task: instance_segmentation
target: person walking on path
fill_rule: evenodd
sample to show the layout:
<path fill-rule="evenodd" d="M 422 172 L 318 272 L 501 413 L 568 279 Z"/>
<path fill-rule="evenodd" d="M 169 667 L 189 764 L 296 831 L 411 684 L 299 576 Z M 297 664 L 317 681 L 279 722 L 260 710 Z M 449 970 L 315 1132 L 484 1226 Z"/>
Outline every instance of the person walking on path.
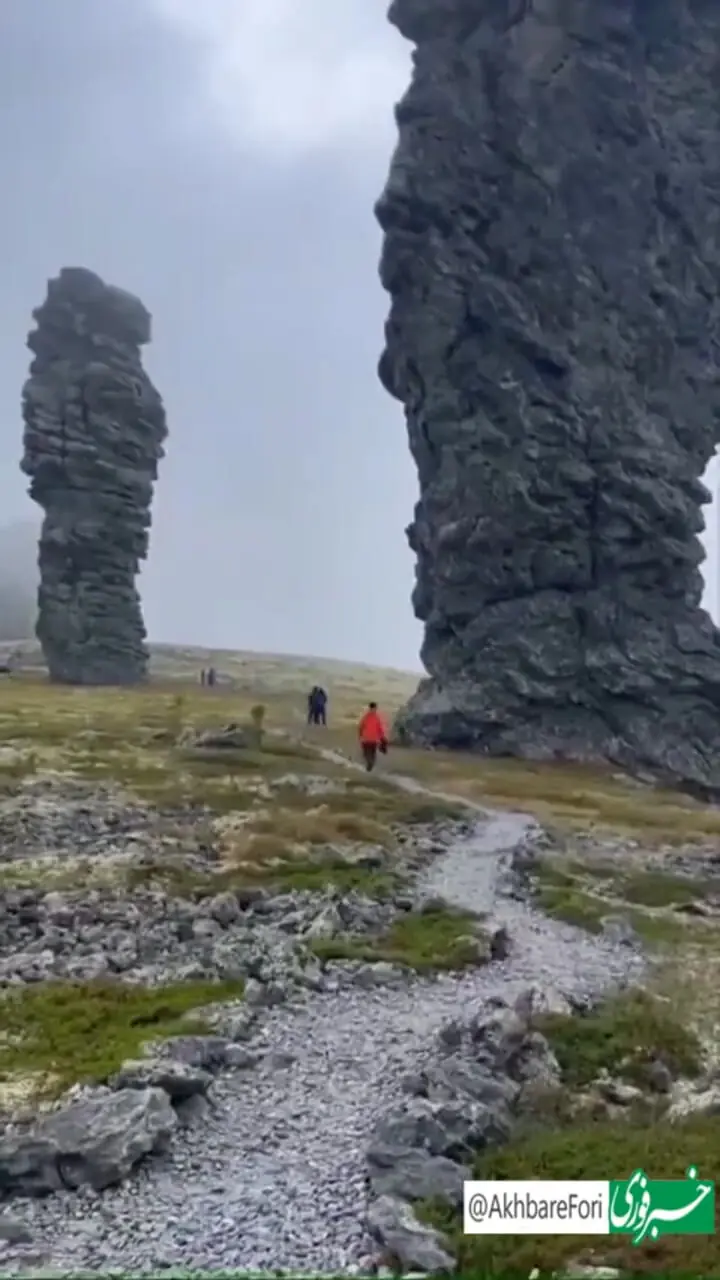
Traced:
<path fill-rule="evenodd" d="M 358 735 L 366 769 L 369 772 L 373 770 L 376 762 L 378 751 L 386 755 L 388 744 L 386 727 L 375 702 L 370 702 L 358 725 Z"/>
<path fill-rule="evenodd" d="M 313 686 L 308 696 L 308 724 L 322 725 L 327 726 L 327 701 L 328 699 L 326 691 L 320 686 Z"/>

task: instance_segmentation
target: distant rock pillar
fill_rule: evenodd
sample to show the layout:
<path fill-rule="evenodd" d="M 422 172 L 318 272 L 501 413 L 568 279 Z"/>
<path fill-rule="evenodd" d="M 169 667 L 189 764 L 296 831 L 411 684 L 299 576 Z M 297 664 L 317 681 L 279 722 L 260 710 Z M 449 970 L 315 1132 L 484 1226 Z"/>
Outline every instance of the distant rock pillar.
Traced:
<path fill-rule="evenodd" d="M 138 299 L 83 268 L 65 268 L 49 283 L 45 302 L 32 313 L 37 325 L 26 341 L 34 356 L 21 398 L 24 423 L 22 470 L 30 478 L 29 495 L 45 511 L 39 546 L 38 636 L 52 680 L 73 684 L 132 684 L 144 680 L 147 670 L 146 633 L 135 579 L 147 554 L 153 490 L 168 428 L 162 400 L 143 368 L 140 348 L 151 340 L 151 316 Z"/>

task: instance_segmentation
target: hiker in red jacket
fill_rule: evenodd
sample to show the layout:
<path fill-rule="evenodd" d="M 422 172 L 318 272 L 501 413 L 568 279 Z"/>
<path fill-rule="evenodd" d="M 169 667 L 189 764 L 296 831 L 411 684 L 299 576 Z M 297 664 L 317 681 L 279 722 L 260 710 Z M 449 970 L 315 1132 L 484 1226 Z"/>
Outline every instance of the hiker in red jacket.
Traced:
<path fill-rule="evenodd" d="M 370 772 L 375 766 L 378 750 L 384 755 L 387 751 L 388 742 L 386 728 L 375 702 L 370 702 L 367 710 L 361 718 L 358 728 L 358 733 L 361 749 L 365 763 L 366 770 Z"/>

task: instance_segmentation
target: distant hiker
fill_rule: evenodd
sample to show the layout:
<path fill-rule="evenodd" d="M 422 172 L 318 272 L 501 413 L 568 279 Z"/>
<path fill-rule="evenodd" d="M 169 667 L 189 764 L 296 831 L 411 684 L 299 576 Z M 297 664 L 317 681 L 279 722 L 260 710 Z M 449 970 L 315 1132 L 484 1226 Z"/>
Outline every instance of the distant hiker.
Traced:
<path fill-rule="evenodd" d="M 201 669 L 200 676 L 200 682 L 201 686 L 205 686 L 206 682 L 206 674 L 205 669 Z"/>
<path fill-rule="evenodd" d="M 369 773 L 375 767 L 378 750 L 383 754 L 387 753 L 388 744 L 386 727 L 375 702 L 370 702 L 358 725 L 358 735 L 366 769 Z"/>
<path fill-rule="evenodd" d="M 322 687 L 315 685 L 311 690 L 308 696 L 308 723 L 317 725 L 320 724 L 324 726 L 327 724 L 327 706 L 328 696 L 326 692 Z"/>
<path fill-rule="evenodd" d="M 216 683 L 216 672 L 214 667 L 210 667 L 207 671 L 206 676 L 206 683 L 208 687 L 214 687 Z"/>

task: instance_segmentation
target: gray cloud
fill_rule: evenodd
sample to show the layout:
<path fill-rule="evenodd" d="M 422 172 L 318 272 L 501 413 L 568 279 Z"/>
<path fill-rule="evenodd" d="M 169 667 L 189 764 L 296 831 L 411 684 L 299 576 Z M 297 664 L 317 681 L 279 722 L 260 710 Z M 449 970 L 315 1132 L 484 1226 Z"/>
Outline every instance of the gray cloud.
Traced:
<path fill-rule="evenodd" d="M 401 413 L 380 388 L 375 374 L 386 304 L 377 279 L 379 236 L 372 215 L 393 144 L 392 106 L 408 75 L 408 51 L 384 20 L 384 0 L 316 0 L 302 7 L 294 0 L 126 0 L 120 5 L 84 0 L 0 6 L 0 136 L 5 178 L 0 221 L 5 273 L 0 301 L 0 404 L 4 457 L 0 494 L 6 520 L 34 515 L 15 464 L 20 454 L 19 395 L 29 359 L 23 340 L 48 278 L 63 264 L 84 264 L 139 294 L 153 312 L 155 336 L 147 364 L 166 400 L 172 434 L 157 493 L 150 559 L 141 583 L 152 638 L 351 657 L 415 667 L 420 632 L 409 608 L 414 566 L 403 535 L 417 491 Z"/>

